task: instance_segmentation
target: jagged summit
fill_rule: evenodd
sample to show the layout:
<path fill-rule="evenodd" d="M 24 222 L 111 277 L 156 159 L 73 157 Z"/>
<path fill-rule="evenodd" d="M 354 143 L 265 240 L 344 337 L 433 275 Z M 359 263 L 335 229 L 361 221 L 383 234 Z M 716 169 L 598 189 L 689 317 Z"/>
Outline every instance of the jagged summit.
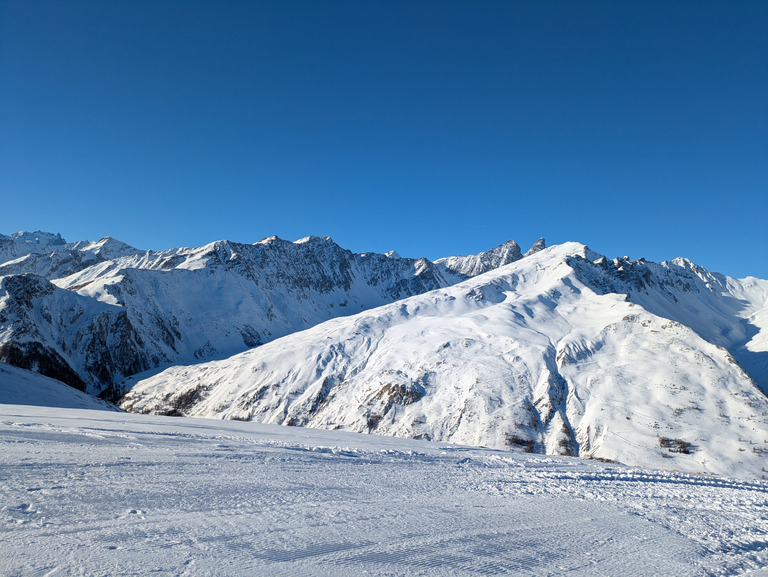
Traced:
<path fill-rule="evenodd" d="M 92 392 L 112 394 L 123 377 L 164 364 L 187 363 L 228 356 L 338 316 L 347 315 L 453 284 L 466 278 L 425 259 L 411 259 L 373 253 L 355 254 L 337 245 L 330 237 L 309 236 L 292 243 L 272 236 L 251 245 L 222 240 L 195 248 L 178 248 L 165 251 L 140 251 L 108 236 L 96 242 L 85 241 L 62 245 L 56 251 L 36 249 L 20 256 L 16 246 L 37 247 L 4 240 L 12 252 L 0 260 L 0 277 L 34 273 L 41 282 L 8 283 L 0 296 L 0 358 L 21 366 L 48 366 L 46 374 Z M 493 262 L 503 263 L 503 254 Z"/>
<path fill-rule="evenodd" d="M 294 241 L 290 241 L 283 239 L 276 235 L 272 235 L 252 244 L 257 245 L 268 245 L 274 243 L 286 243 L 300 245 L 311 243 L 323 243 L 336 244 L 330 236 L 307 235 Z"/>
<path fill-rule="evenodd" d="M 253 244 L 256 244 L 254 245 L 263 244 L 267 244 L 278 241 L 283 241 L 276 235 L 272 235 L 267 237 L 266 237 L 259 241 Z"/>
<path fill-rule="evenodd" d="M 546 248 L 545 238 L 538 239 L 524 255 L 526 257 L 530 256 Z"/>
<path fill-rule="evenodd" d="M 33 233 L 22 232 L 0 240 L 0 275 L 19 274 L 27 272 L 36 274 L 51 280 L 71 274 L 110 260 L 139 253 L 139 250 L 111 237 L 105 237 L 96 242 L 84 241 L 68 243 L 58 234 L 37 231 Z"/>
<path fill-rule="evenodd" d="M 0 264 L 6 262 L 31 254 L 46 252 L 50 252 L 62 249 L 67 246 L 66 241 L 58 234 L 49 233 L 38 231 L 32 232 L 20 231 L 9 235 L 4 235 L 0 236 Z"/>
<path fill-rule="evenodd" d="M 488 251 L 479 253 L 475 255 L 449 257 L 436 260 L 435 263 L 444 267 L 451 272 L 468 278 L 511 263 L 523 258 L 520 248 L 517 242 L 513 240 L 509 240 L 504 243 Z"/>
<path fill-rule="evenodd" d="M 60 234 L 56 233 L 43 232 L 38 230 L 33 232 L 19 231 L 5 237 L 17 243 L 32 244 L 40 246 L 59 246 L 67 244 Z"/>
<path fill-rule="evenodd" d="M 304 237 L 294 241 L 294 244 L 299 244 L 312 243 L 323 242 L 336 244 L 330 236 L 320 236 L 311 235 Z"/>
<path fill-rule="evenodd" d="M 122 256 L 140 253 L 142 251 L 110 236 L 106 236 L 96 242 L 81 241 L 70 246 L 84 252 L 90 252 L 109 258 L 116 258 Z"/>

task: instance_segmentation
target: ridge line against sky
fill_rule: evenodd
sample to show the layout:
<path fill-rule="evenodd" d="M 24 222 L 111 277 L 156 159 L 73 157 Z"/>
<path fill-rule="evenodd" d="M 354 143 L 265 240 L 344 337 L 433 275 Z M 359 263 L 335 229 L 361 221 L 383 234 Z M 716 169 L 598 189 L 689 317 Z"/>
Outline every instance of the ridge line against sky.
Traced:
<path fill-rule="evenodd" d="M 137 247 L 158 250 L 179 246 L 199 246 L 220 238 L 250 244 L 273 234 L 290 241 L 309 235 L 328 236 L 352 252 L 395 250 L 403 256 L 437 258 L 478 253 L 514 238 L 524 250 L 543 235 L 549 245 L 576 240 L 609 257 L 626 255 L 660 261 L 683 256 L 712 271 L 736 277 L 768 277 L 768 30 L 768 3 L 761 1 L 455 1 L 187 2 L 0 0 L 0 233 L 39 229 L 59 233 L 69 241 L 113 237 Z"/>

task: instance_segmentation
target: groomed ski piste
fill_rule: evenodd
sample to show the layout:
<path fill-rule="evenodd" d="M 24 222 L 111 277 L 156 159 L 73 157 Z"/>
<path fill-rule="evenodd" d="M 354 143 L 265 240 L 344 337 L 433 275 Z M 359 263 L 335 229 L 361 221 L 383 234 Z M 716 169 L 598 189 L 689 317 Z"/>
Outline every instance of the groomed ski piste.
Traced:
<path fill-rule="evenodd" d="M 108 575 L 421 576 L 454 575 L 768 575 L 768 482 L 627 467 L 615 464 L 362 434 L 252 423 L 122 413 L 58 382 L 0 364 L 0 575 L 19 576 Z"/>

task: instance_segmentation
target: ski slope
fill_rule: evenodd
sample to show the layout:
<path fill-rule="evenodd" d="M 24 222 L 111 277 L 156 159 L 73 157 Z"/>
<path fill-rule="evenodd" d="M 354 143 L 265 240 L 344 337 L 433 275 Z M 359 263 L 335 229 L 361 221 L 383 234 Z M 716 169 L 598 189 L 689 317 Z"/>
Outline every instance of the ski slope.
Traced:
<path fill-rule="evenodd" d="M 767 575 L 768 553 L 768 483 L 631 468 L 611 464 L 379 436 L 252 423 L 118 413 L 111 411 L 0 404 L 0 574 L 17 576 L 112 575 L 276 576 L 603 575 Z"/>

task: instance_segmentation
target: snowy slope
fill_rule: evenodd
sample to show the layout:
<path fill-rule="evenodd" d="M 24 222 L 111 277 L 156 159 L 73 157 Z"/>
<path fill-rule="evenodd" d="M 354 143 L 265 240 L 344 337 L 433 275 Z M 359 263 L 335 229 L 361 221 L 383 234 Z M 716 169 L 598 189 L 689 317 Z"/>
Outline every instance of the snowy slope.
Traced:
<path fill-rule="evenodd" d="M 394 258 L 373 254 L 355 255 L 339 247 L 328 238 L 310 237 L 293 243 L 272 237 L 254 245 L 245 245 L 221 241 L 196 249 L 180 249 L 113 260 L 56 281 L 57 285 L 95 299 L 125 308 L 133 324 L 155 341 L 169 362 L 225 356 L 307 327 L 339 315 L 348 314 L 440 287 L 449 283 L 428 261 Z"/>
<path fill-rule="evenodd" d="M 60 234 L 56 234 L 39 231 L 32 232 L 21 231 L 8 235 L 0 234 L 0 264 L 28 254 L 42 254 L 65 249 L 67 244 Z"/>
<path fill-rule="evenodd" d="M 768 393 L 768 281 L 751 277 L 736 279 L 710 272 L 686 259 L 679 258 L 670 262 L 654 263 L 641 259 L 633 261 L 623 258 L 610 261 L 601 258 L 597 264 L 576 257 L 568 261 L 581 280 L 599 292 L 626 294 L 630 301 L 659 316 L 673 320 L 691 328 L 706 340 L 716 345 L 726 348 L 755 381 Z"/>
<path fill-rule="evenodd" d="M 77 390 L 63 383 L 36 373 L 8 365 L 0 362 L 0 405 L 23 405 L 53 408 L 104 410 L 118 411 L 117 407 L 107 402 Z"/>
<path fill-rule="evenodd" d="M 34 242 L 6 239 L 6 244 L 16 246 L 14 258 L 0 265 L 0 326 L 0 360 L 43 373 L 90 392 L 114 396 L 114 387 L 126 376 L 159 366 L 222 358 L 341 315 L 347 315 L 464 280 L 468 276 L 424 259 L 405 259 L 394 254 L 355 254 L 341 248 L 328 237 L 307 237 L 291 243 L 272 236 L 252 245 L 220 241 L 198 248 L 181 248 L 160 252 L 142 252 L 107 237 L 96 243 L 66 243 L 58 236 L 35 234 L 47 242 Z M 503 253 L 493 262 L 504 263 Z"/>
<path fill-rule="evenodd" d="M 694 278 L 712 280 L 701 270 L 691 272 L 685 263 L 656 265 L 669 275 L 644 275 L 644 263 L 611 262 L 575 242 L 535 252 L 526 258 L 456 285 L 413 297 L 348 318 L 336 319 L 222 361 L 169 369 L 157 375 L 131 382 L 121 407 L 131 411 L 213 417 L 346 430 L 495 447 L 518 447 L 537 452 L 614 460 L 628 464 L 761 478 L 768 448 L 768 400 L 724 347 L 761 346 L 749 330 L 736 334 L 735 328 L 758 322 L 766 281 L 720 278 L 701 305 Z M 729 319 L 729 340 L 710 342 L 704 321 L 694 329 L 660 315 L 669 301 L 681 303 L 677 318 L 710 308 L 715 318 Z M 735 294 L 742 301 L 738 309 L 731 307 Z"/>
<path fill-rule="evenodd" d="M 242 423 L 0 404 L 0 574 L 22 577 L 48 575 L 146 575 L 340 577 L 374 576 L 617 575 L 650 576 L 765 575 L 768 562 L 768 486 L 765 481 L 748 482 L 649 470 L 633 470 L 617 465 L 367 435 Z"/>
<path fill-rule="evenodd" d="M 761 476 L 765 444 L 765 399 L 753 385 L 768 389 L 768 280 L 734 279 L 706 271 L 683 258 L 663 263 L 605 258 L 574 242 L 546 249 L 542 239 L 523 255 L 514 240 L 481 254 L 431 261 L 344 250 L 327 237 L 307 237 L 291 243 L 272 236 L 252 245 L 220 241 L 202 247 L 143 252 L 108 237 L 97 242 L 66 243 L 59 235 L 38 232 L 0 236 L 0 361 L 49 376 L 83 390 L 113 398 L 136 384 L 123 403 L 133 410 L 245 419 L 386 434 L 614 460 L 628 463 L 751 476 Z M 178 366 L 149 379 L 163 367 L 227 359 L 190 368 Z"/>

